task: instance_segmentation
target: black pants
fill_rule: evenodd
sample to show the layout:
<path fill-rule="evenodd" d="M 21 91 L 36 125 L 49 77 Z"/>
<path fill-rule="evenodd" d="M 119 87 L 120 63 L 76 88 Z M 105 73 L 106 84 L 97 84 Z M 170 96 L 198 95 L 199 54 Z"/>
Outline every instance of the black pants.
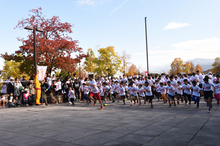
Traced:
<path fill-rule="evenodd" d="M 75 89 L 75 95 L 77 99 L 80 99 L 80 94 L 79 89 Z"/>

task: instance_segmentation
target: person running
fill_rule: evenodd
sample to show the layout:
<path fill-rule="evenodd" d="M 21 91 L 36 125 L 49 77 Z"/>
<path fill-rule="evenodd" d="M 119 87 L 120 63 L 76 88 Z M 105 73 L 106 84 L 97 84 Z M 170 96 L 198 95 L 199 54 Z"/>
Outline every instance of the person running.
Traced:
<path fill-rule="evenodd" d="M 219 100 L 220 96 L 219 98 L 220 94 L 220 89 L 219 91 L 220 87 L 219 80 L 218 79 L 214 79 L 215 92 L 214 96 L 217 102 L 218 107 L 219 106 L 219 102 L 220 98 Z"/>
<path fill-rule="evenodd" d="M 171 99 L 174 104 L 174 106 L 176 106 L 175 99 L 175 92 L 176 90 L 174 89 L 176 88 L 171 85 L 171 81 L 168 81 L 167 84 L 168 84 L 167 88 L 168 92 L 168 97 L 169 107 L 171 107 L 171 105 L 170 100 L 171 102 Z"/>
<path fill-rule="evenodd" d="M 199 108 L 200 97 L 200 93 L 201 89 L 197 84 L 197 83 L 194 79 L 192 82 L 192 88 L 191 86 L 192 92 L 192 101 L 195 101 L 197 104 L 197 108 Z"/>
<path fill-rule="evenodd" d="M 81 88 L 83 92 L 83 95 L 85 96 L 83 96 L 86 103 L 84 104 L 89 105 L 90 101 L 91 102 L 89 98 L 89 89 L 87 85 L 85 84 L 87 83 L 83 83 L 82 87 Z"/>
<path fill-rule="evenodd" d="M 160 82 L 160 87 L 158 87 L 158 91 L 159 91 L 164 102 L 165 103 L 167 103 L 166 92 L 166 88 L 168 87 L 164 86 L 164 83 L 162 82 Z"/>
<path fill-rule="evenodd" d="M 145 86 L 143 87 L 145 91 L 146 96 L 145 99 L 145 105 L 147 100 L 151 105 L 151 108 L 153 108 L 152 97 L 153 94 L 152 93 L 151 87 L 148 82 L 145 82 Z"/>
<path fill-rule="evenodd" d="M 102 109 L 103 111 L 104 107 L 102 103 L 101 98 L 99 94 L 99 90 L 95 81 L 93 78 L 94 77 L 89 77 L 89 81 L 88 85 L 90 86 L 90 91 L 91 89 L 89 97 L 93 102 L 94 100 L 94 106 L 95 106 L 97 101 L 95 100 L 98 100 L 101 106 L 100 109 L 101 111 Z M 94 95 L 95 99 L 93 97 Z"/>
<path fill-rule="evenodd" d="M 145 101 L 145 93 L 144 95 L 145 90 L 142 85 L 143 84 L 139 84 L 138 88 L 139 98 L 139 107 L 141 104 L 141 99 L 142 97 Z"/>
<path fill-rule="evenodd" d="M 185 105 L 187 105 L 187 101 L 189 101 L 189 106 L 191 106 L 191 85 L 190 85 L 188 80 L 186 79 L 184 79 L 184 84 L 182 86 L 184 90 L 184 92 L 183 96 L 185 100 Z"/>
<path fill-rule="evenodd" d="M 181 85 L 181 82 L 179 81 L 178 80 L 176 90 L 177 94 L 176 95 L 177 101 L 177 105 L 179 105 L 179 101 L 181 98 L 181 102 L 183 102 L 183 97 L 182 99 L 183 93 L 183 89 Z"/>
<path fill-rule="evenodd" d="M 206 103 L 207 101 L 207 105 L 209 108 L 208 109 L 208 113 L 212 112 L 211 111 L 212 105 L 212 100 L 213 96 L 212 93 L 213 95 L 212 86 L 214 88 L 214 92 L 216 90 L 214 85 L 213 84 L 209 82 L 209 78 L 210 77 L 206 76 L 205 75 L 204 82 L 202 85 L 204 93 L 204 99 Z"/>
<path fill-rule="evenodd" d="M 132 81 L 130 84 L 129 82 L 129 86 L 128 90 L 130 94 L 130 100 L 131 104 L 129 105 L 133 106 L 136 102 L 137 96 L 137 91 L 138 91 L 136 87 L 134 85 Z M 134 102 L 134 103 L 133 104 L 133 102 Z"/>
<path fill-rule="evenodd" d="M 120 98 L 123 100 L 123 105 L 125 105 L 125 88 L 123 86 L 123 82 L 121 82 L 120 85 L 119 90 L 118 88 Z"/>

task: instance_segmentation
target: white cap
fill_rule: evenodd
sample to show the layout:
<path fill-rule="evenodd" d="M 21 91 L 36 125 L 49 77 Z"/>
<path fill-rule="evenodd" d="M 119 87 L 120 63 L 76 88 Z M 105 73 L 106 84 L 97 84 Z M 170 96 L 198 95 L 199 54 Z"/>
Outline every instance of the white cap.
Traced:
<path fill-rule="evenodd" d="M 207 73 L 210 74 L 212 74 L 212 72 Z"/>
<path fill-rule="evenodd" d="M 10 80 L 14 80 L 14 78 L 12 77 L 10 77 Z"/>

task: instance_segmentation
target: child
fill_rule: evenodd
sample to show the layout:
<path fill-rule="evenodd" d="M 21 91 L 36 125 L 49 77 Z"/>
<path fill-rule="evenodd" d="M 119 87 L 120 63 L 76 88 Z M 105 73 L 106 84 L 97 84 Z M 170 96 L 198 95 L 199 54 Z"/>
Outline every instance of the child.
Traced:
<path fill-rule="evenodd" d="M 206 103 L 207 101 L 207 106 L 209 107 L 208 112 L 209 114 L 211 112 L 212 104 L 213 92 L 211 88 L 213 87 L 215 92 L 215 90 L 216 90 L 214 85 L 211 83 L 209 83 L 209 78 L 210 77 L 206 76 L 205 75 L 204 82 L 202 85 L 204 92 L 204 99 Z"/>
<path fill-rule="evenodd" d="M 5 82 L 4 81 L 2 86 L 1 84 L 1 93 L 3 94 L 7 94 L 7 86 Z"/>
<path fill-rule="evenodd" d="M 194 102 L 195 100 L 197 104 L 197 108 L 199 108 L 200 94 L 201 89 L 197 86 L 197 83 L 194 79 L 192 82 L 192 87 L 191 87 L 193 92 L 192 95 L 192 99 Z"/>
<path fill-rule="evenodd" d="M 8 107 L 14 107 L 15 106 L 13 97 L 13 93 L 10 93 L 10 96 L 8 96 Z"/>
<path fill-rule="evenodd" d="M 23 90 L 25 91 L 23 94 L 24 99 L 23 100 L 25 105 L 28 106 L 29 106 L 28 102 L 29 96 L 29 90 L 27 89 Z"/>
<path fill-rule="evenodd" d="M 217 101 L 217 105 L 219 105 L 219 101 L 220 89 L 219 91 L 220 86 L 219 82 L 216 78 L 214 81 L 215 91 L 215 92 L 214 96 Z"/>
<path fill-rule="evenodd" d="M 2 92 L 0 95 L 1 97 L 0 98 L 0 108 L 5 108 L 5 96 Z M 1 106 L 2 102 L 3 104 L 3 106 Z"/>
<path fill-rule="evenodd" d="M 142 84 L 139 84 L 138 88 L 139 86 L 138 90 L 139 96 L 139 107 L 141 104 L 141 98 L 143 97 L 145 101 L 145 93 L 144 95 L 145 90 L 142 86 Z M 145 103 L 146 105 L 146 102 Z"/>
<path fill-rule="evenodd" d="M 174 104 L 174 106 L 176 106 L 175 99 L 175 88 L 171 85 L 171 81 L 168 81 L 167 84 L 168 84 L 167 88 L 168 92 L 168 97 L 169 107 L 171 107 L 170 99 L 171 100 L 172 100 Z"/>
<path fill-rule="evenodd" d="M 189 106 L 191 106 L 191 86 L 188 81 L 188 79 L 184 79 L 184 83 L 182 87 L 183 87 L 184 91 L 183 94 L 185 101 L 185 105 L 187 105 L 187 99 L 189 102 Z"/>
<path fill-rule="evenodd" d="M 179 82 L 178 80 L 176 89 L 177 93 L 176 97 L 177 99 L 177 103 L 179 106 L 179 101 L 181 97 L 181 102 L 183 102 L 183 100 L 182 96 L 183 92 L 181 84 L 180 80 Z"/>
<path fill-rule="evenodd" d="M 16 106 L 20 107 L 21 105 L 21 101 L 20 103 L 19 99 L 17 95 L 15 98 L 14 104 L 15 103 Z"/>
<path fill-rule="evenodd" d="M 164 102 L 165 103 L 167 103 L 166 92 L 166 88 L 168 87 L 164 86 L 164 83 L 162 82 L 160 82 L 160 87 L 158 87 L 158 91 L 159 91 Z"/>
<path fill-rule="evenodd" d="M 107 106 L 107 100 L 106 100 L 103 88 L 100 83 L 99 85 L 97 85 L 99 89 L 99 94 L 101 97 L 102 102 L 105 101 L 105 104 L 102 105 Z"/>
<path fill-rule="evenodd" d="M 122 105 L 125 105 L 125 88 L 123 86 L 123 82 L 121 82 L 120 85 L 119 90 L 118 88 L 120 98 L 122 99 L 124 104 Z"/>
<path fill-rule="evenodd" d="M 73 104 L 71 105 L 75 105 L 74 100 L 76 99 L 75 96 L 74 88 L 70 87 L 69 86 L 69 91 L 68 95 L 69 97 L 69 101 Z"/>
<path fill-rule="evenodd" d="M 151 103 L 151 108 L 153 108 L 152 100 L 152 96 L 151 85 L 150 87 L 148 82 L 145 82 L 145 86 L 143 87 L 146 92 L 145 95 L 146 93 L 145 102 L 146 105 L 146 101 L 149 101 L 150 105 Z"/>
<path fill-rule="evenodd" d="M 90 101 L 89 96 L 89 89 L 87 85 L 86 87 L 86 83 L 83 83 L 83 86 L 81 87 L 84 94 L 84 96 L 83 96 L 85 101 L 88 103 L 85 103 L 89 105 Z"/>
<path fill-rule="evenodd" d="M 129 86 L 128 90 L 130 94 L 130 100 L 131 104 L 130 104 L 132 107 L 135 103 L 136 98 L 137 100 L 137 88 L 133 86 L 133 82 L 131 82 L 130 84 L 129 82 Z M 133 103 L 134 100 L 134 104 Z"/>
<path fill-rule="evenodd" d="M 159 101 L 160 96 L 161 96 L 159 91 L 158 90 L 158 89 L 160 85 L 158 80 L 155 80 L 154 89 L 155 95 L 158 99 L 158 103 L 160 100 Z"/>
<path fill-rule="evenodd" d="M 114 90 L 114 98 L 115 100 L 117 96 L 118 98 L 118 103 L 119 101 L 118 90 L 120 86 L 118 83 L 118 81 L 115 81 Z"/>

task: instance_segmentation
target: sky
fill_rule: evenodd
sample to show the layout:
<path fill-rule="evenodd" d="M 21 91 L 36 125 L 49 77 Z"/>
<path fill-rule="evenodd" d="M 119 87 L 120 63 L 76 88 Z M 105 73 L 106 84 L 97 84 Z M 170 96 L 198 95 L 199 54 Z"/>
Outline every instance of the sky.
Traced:
<path fill-rule="evenodd" d="M 185 61 L 197 58 L 204 58 L 213 59 L 220 56 L 220 0 L 65 0 L 61 1 L 57 0 L 39 0 L 35 1 L 25 0 L 0 0 L 0 53 L 8 52 L 10 54 L 18 50 L 21 43 L 16 39 L 20 37 L 25 39 L 30 32 L 23 29 L 14 29 L 20 19 L 29 17 L 29 10 L 41 7 L 44 15 L 48 18 L 52 18 L 52 16 L 59 16 L 61 21 L 74 24 L 73 32 L 70 36 L 75 40 L 79 41 L 79 46 L 83 48 L 85 53 L 91 47 L 96 53 L 99 48 L 103 48 L 109 46 L 115 46 L 115 51 L 121 54 L 123 50 L 132 55 L 129 62 L 135 64 L 140 70 L 146 70 L 146 60 L 145 17 L 147 17 L 148 43 L 149 55 L 149 64 L 150 72 L 155 72 L 160 67 L 166 64 L 170 64 L 175 58 L 180 57 Z M 5 61 L 0 57 L 0 69 L 2 69 Z"/>

